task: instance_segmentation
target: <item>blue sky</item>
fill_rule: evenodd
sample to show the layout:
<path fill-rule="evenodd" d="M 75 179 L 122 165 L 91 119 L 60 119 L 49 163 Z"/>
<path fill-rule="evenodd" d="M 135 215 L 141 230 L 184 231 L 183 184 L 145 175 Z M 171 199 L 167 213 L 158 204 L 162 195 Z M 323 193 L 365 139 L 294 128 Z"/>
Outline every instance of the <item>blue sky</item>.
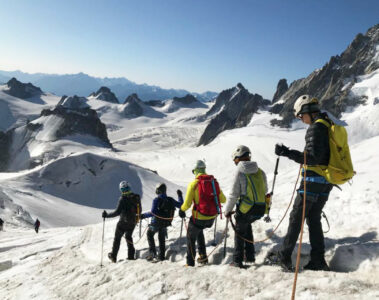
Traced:
<path fill-rule="evenodd" d="M 369 27 L 379 23 L 379 0 L 353 1 L 349 0 L 317 1 L 300 0 L 296 1 L 272 0 L 261 1 L 185 0 L 125 1 L 119 0 L 93 1 L 1 0 L 0 5 L 0 70 L 19 70 L 31 73 L 39 72 L 64 74 L 81 72 L 100 77 L 125 77 L 135 82 L 158 85 L 165 88 L 181 88 L 196 92 L 210 90 L 219 92 L 240 82 L 250 91 L 271 99 L 280 78 L 286 78 L 289 82 L 307 75 L 327 62 L 332 55 L 340 54 L 359 32 L 365 33 Z"/>

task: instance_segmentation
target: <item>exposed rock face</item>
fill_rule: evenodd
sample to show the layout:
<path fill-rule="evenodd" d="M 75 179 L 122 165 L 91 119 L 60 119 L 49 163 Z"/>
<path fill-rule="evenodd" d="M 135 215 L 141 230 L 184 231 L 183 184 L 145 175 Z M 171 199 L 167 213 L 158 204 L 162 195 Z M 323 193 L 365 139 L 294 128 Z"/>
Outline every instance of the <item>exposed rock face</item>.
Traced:
<path fill-rule="evenodd" d="M 288 90 L 288 86 L 287 81 L 286 79 L 280 79 L 278 83 L 276 91 L 273 97 L 272 103 L 274 103 L 278 101 L 284 93 Z"/>
<path fill-rule="evenodd" d="M 98 100 L 102 100 L 107 102 L 114 103 L 118 104 L 119 102 L 117 98 L 113 92 L 107 87 L 102 86 L 97 92 L 93 93 L 90 94 L 90 96 L 94 97 Z"/>
<path fill-rule="evenodd" d="M 150 101 L 146 101 L 145 104 L 151 106 L 156 107 L 160 107 L 164 106 L 164 101 L 160 100 L 148 100 Z"/>
<path fill-rule="evenodd" d="M 99 138 L 107 147 L 112 147 L 107 135 L 106 126 L 100 120 L 95 110 L 90 109 L 88 105 L 83 101 L 87 98 L 77 96 L 69 97 L 64 96 L 55 108 L 51 110 L 46 109 L 41 112 L 41 116 L 48 116 L 53 115 L 61 117 L 63 121 L 60 125 L 55 134 L 56 138 L 57 139 L 76 134 L 81 134 L 90 135 Z M 38 130 L 38 124 L 33 124 Z M 36 130 L 35 128 L 29 128 L 29 130 Z"/>
<path fill-rule="evenodd" d="M 7 85 L 9 89 L 4 91 L 6 93 L 12 96 L 23 99 L 26 99 L 34 96 L 43 94 L 42 90 L 39 88 L 30 83 L 25 84 L 19 81 L 15 78 L 14 77 L 8 81 Z"/>
<path fill-rule="evenodd" d="M 330 61 L 320 69 L 315 71 L 305 78 L 294 81 L 290 86 L 287 92 L 281 97 L 285 102 L 283 106 L 279 109 L 274 106 L 272 112 L 278 111 L 284 120 L 272 120 L 272 125 L 278 125 L 282 127 L 289 127 L 294 118 L 293 111 L 293 105 L 297 98 L 304 94 L 309 94 L 318 98 L 320 102 L 321 107 L 328 110 L 337 116 L 344 112 L 347 106 L 354 106 L 364 102 L 365 98 L 359 99 L 349 96 L 351 87 L 357 82 L 357 76 L 368 74 L 379 68 L 379 23 L 368 30 L 366 34 L 358 34 L 353 41 L 341 55 L 331 57 Z"/>
<path fill-rule="evenodd" d="M 181 104 L 188 105 L 193 103 L 197 103 L 199 102 L 193 95 L 189 94 L 185 95 L 187 96 L 181 97 L 175 97 L 174 96 L 173 101 Z"/>
<path fill-rule="evenodd" d="M 246 126 L 250 121 L 253 115 L 261 106 L 265 105 L 265 100 L 258 94 L 252 94 L 239 83 L 236 87 L 224 91 L 219 94 L 214 105 L 207 113 L 205 117 L 215 115 L 206 128 L 197 145 L 207 145 L 216 138 L 218 134 L 225 130 L 242 127 Z"/>
<path fill-rule="evenodd" d="M 123 112 L 126 117 L 137 117 L 142 116 L 144 111 L 142 106 L 142 102 L 138 97 L 138 95 L 134 93 L 126 98 L 124 105 Z"/>
<path fill-rule="evenodd" d="M 12 140 L 12 134 L 13 130 L 10 131 L 6 132 L 4 132 L 0 131 L 0 172 L 6 170 L 7 168 L 10 157 L 10 147 Z"/>

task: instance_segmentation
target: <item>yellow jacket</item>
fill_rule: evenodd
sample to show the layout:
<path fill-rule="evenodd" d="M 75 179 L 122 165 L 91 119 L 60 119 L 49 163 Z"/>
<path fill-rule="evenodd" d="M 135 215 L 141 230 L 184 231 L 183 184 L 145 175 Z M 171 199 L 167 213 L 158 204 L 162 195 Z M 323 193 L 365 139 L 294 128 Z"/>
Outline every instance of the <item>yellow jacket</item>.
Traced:
<path fill-rule="evenodd" d="M 190 183 L 189 184 L 187 188 L 186 194 L 184 202 L 181 207 L 181 210 L 184 211 L 188 210 L 192 205 L 194 201 L 197 205 L 199 202 L 199 193 L 197 185 L 198 183 L 198 179 L 197 181 L 198 176 L 202 175 L 206 175 L 206 173 L 201 173 L 197 174 L 196 179 Z M 200 220 L 208 220 L 213 219 L 217 217 L 217 215 L 211 216 L 205 216 L 203 215 L 199 212 L 195 211 L 192 209 L 192 216 Z M 219 200 L 222 204 L 226 202 L 226 198 L 220 188 Z"/>

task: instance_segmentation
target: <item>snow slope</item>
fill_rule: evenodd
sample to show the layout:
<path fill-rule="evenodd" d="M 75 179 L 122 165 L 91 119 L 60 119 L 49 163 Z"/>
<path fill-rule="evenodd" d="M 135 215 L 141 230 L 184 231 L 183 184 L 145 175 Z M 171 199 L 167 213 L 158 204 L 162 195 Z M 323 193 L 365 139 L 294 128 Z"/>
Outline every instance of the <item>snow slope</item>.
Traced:
<path fill-rule="evenodd" d="M 42 94 L 41 96 L 29 98 L 24 100 L 16 97 L 11 96 L 3 91 L 7 89 L 7 85 L 0 85 L 0 130 L 5 131 L 11 128 L 17 127 L 25 124 L 27 120 L 33 120 L 37 118 L 40 114 L 43 109 L 51 108 L 56 105 L 59 101 L 61 97 L 51 94 Z"/>
<path fill-rule="evenodd" d="M 234 233 L 230 228 L 227 243 L 227 256 L 223 259 L 222 238 L 226 219 L 218 219 L 216 240 L 222 244 L 215 249 L 212 245 L 214 228 L 205 230 L 208 255 L 214 250 L 210 257 L 210 265 L 203 267 L 185 268 L 185 230 L 180 240 L 180 219 L 176 217 L 168 232 L 166 261 L 153 264 L 144 260 L 148 250 L 145 231 L 148 221 L 142 223 L 142 237 L 139 241 L 139 226 L 134 233 L 138 260 L 126 261 L 126 242 L 122 242 L 117 264 L 112 264 L 104 257 L 104 266 L 100 267 L 102 225 L 98 209 L 92 213 L 98 224 L 81 227 L 43 228 L 37 236 L 32 230 L 6 225 L 5 232 L 0 232 L 0 286 L 3 299 L 238 299 L 290 299 L 294 274 L 284 273 L 277 267 L 261 266 L 267 251 L 281 242 L 288 225 L 288 215 L 271 240 L 256 244 L 257 263 L 245 270 L 231 268 L 227 265 L 232 259 Z M 379 171 L 379 159 L 377 152 L 379 141 L 377 115 L 377 105 L 379 80 L 377 72 L 363 78 L 351 88 L 353 93 L 367 96 L 366 104 L 350 110 L 341 117 L 347 122 L 352 157 L 357 174 L 350 184 L 342 185 L 342 191 L 334 188 L 324 210 L 329 219 L 330 231 L 325 233 L 326 259 L 333 271 L 329 272 L 302 271 L 299 275 L 295 299 L 379 299 L 379 245 L 378 236 L 379 220 L 376 216 L 379 206 L 377 175 Z M 178 111 L 172 118 L 152 121 L 142 117 L 129 122 L 117 118 L 115 112 L 107 111 L 102 116 L 109 126 L 116 126 L 110 134 L 112 143 L 116 144 L 117 151 L 96 155 L 116 160 L 138 173 L 136 165 L 158 171 L 160 178 L 141 170 L 137 177 L 147 182 L 141 185 L 144 196 L 153 197 L 153 183 L 160 180 L 177 184 L 169 185 L 169 195 L 175 195 L 176 187 L 185 185 L 194 178 L 191 172 L 196 159 L 205 158 L 208 172 L 216 176 L 224 192 L 228 194 L 235 169 L 230 154 L 237 145 L 244 144 L 252 149 L 252 157 L 267 174 L 271 186 L 276 156 L 273 151 L 275 143 L 280 142 L 294 149 L 302 149 L 306 127 L 297 121 L 290 130 L 273 128 L 268 125 L 272 115 L 265 111 L 256 114 L 248 127 L 223 132 L 210 145 L 194 148 L 193 139 L 204 125 L 197 122 L 185 113 Z M 62 200 L 66 187 L 58 182 L 49 182 L 46 173 L 55 171 L 55 164 L 51 164 L 42 168 L 18 175 L 0 176 L 3 192 L 13 199 L 15 205 L 35 202 L 41 195 L 33 185 L 42 177 L 46 182 L 42 191 L 46 201 L 59 200 L 72 205 L 77 204 Z M 264 238 L 280 220 L 288 206 L 298 173 L 298 165 L 281 157 L 271 213 L 272 223 L 254 222 L 253 227 L 256 242 Z M 101 188 L 101 182 L 119 170 L 113 164 L 102 180 L 91 182 L 91 171 L 83 180 L 83 187 L 78 193 L 74 188 L 73 195 L 82 195 L 93 185 L 111 192 L 110 183 Z M 105 221 L 104 256 L 111 248 L 117 219 Z M 305 228 L 300 264 L 308 263 L 310 249 L 308 232 Z M 82 168 L 78 172 L 66 162 L 54 161 L 75 170 L 72 175 L 76 180 L 80 177 Z M 66 206 L 65 210 L 61 204 L 60 211 L 79 212 L 79 208 Z M 31 196 L 17 195 L 17 190 L 29 189 Z M 81 154 L 74 157 L 84 159 L 89 154 Z M 322 220 L 325 231 L 328 225 Z M 98 168 L 99 157 L 94 164 Z M 60 178 L 58 173 L 51 178 Z M 295 261 L 296 248 L 292 257 Z M 91 211 L 85 218 L 90 219 Z M 48 224 L 48 211 L 45 217 Z"/>

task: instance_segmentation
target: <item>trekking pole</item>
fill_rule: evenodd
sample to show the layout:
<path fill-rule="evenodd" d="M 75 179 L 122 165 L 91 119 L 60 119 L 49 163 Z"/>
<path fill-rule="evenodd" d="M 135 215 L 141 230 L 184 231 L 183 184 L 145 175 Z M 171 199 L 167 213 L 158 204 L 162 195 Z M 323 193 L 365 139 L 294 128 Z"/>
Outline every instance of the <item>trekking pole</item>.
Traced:
<path fill-rule="evenodd" d="M 225 231 L 225 235 L 224 239 L 225 237 L 224 244 L 224 251 L 223 256 L 225 260 L 226 255 L 226 251 L 227 237 L 228 228 L 229 218 L 227 218 L 226 223 Z"/>
<path fill-rule="evenodd" d="M 271 222 L 271 219 L 269 215 L 270 214 L 270 210 L 272 198 L 274 192 L 274 188 L 276 180 L 276 177 L 278 173 L 278 168 L 280 156 L 278 156 L 276 162 L 274 173 L 274 176 L 273 180 L 272 189 L 270 193 L 270 201 L 267 215 L 264 219 L 265 222 Z"/>
<path fill-rule="evenodd" d="M 102 236 L 102 240 L 101 255 L 101 261 L 100 266 L 103 267 L 103 253 L 104 237 L 105 222 L 105 218 L 103 218 L 103 225 Z"/>
<path fill-rule="evenodd" d="M 179 252 L 181 244 L 182 233 L 184 220 L 182 217 L 181 222 L 180 235 L 179 240 L 178 247 L 177 251 Z"/>
<path fill-rule="evenodd" d="M 217 245 L 216 240 L 216 236 L 217 222 L 217 216 L 215 220 L 214 235 L 214 240 L 212 246 L 216 246 Z"/>

